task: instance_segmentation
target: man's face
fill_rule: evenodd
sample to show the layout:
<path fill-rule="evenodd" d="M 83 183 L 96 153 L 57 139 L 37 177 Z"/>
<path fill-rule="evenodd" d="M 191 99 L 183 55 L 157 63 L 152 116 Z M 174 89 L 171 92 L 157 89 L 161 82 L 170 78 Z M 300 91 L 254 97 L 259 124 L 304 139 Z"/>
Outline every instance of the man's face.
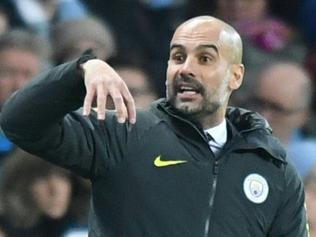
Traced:
<path fill-rule="evenodd" d="M 207 25 L 202 23 L 194 26 L 188 26 L 180 27 L 175 33 L 171 42 L 170 56 L 168 63 L 166 87 L 167 87 L 167 99 L 174 107 L 184 114 L 191 115 L 212 114 L 227 103 L 231 91 L 229 84 L 231 78 L 230 65 L 223 54 L 225 46 L 220 39 L 220 30 L 218 26 L 212 26 L 208 21 Z"/>
<path fill-rule="evenodd" d="M 301 127 L 306 122 L 307 110 L 299 101 L 302 96 L 302 83 L 300 79 L 300 74 L 288 67 L 283 68 L 279 66 L 279 67 L 267 71 L 261 75 L 257 84 L 254 90 L 254 95 L 249 102 L 251 105 L 250 109 L 252 109 L 262 114 L 267 119 L 273 130 L 275 136 L 276 136 L 285 144 L 288 142 L 294 130 Z"/>
<path fill-rule="evenodd" d="M 69 177 L 65 177 L 58 174 L 52 174 L 50 176 L 36 180 L 31 186 L 31 192 L 34 199 L 36 203 L 43 213 L 52 218 L 55 219 L 61 218 L 67 212 L 70 202 L 72 190 L 71 181 L 70 183 Z"/>
<path fill-rule="evenodd" d="M 19 49 L 6 49 L 1 51 L 0 52 L 0 105 L 2 105 L 7 98 L 16 90 L 20 88 L 34 76 L 40 71 L 40 67 L 41 63 L 39 57 L 28 51 L 23 50 Z"/>

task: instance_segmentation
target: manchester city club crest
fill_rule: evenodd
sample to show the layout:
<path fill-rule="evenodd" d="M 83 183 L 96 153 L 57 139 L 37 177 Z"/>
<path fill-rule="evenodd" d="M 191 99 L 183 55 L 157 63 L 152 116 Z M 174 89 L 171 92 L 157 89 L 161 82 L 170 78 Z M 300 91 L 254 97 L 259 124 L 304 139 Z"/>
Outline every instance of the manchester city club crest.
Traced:
<path fill-rule="evenodd" d="M 258 174 L 249 174 L 245 179 L 243 185 L 243 189 L 246 196 L 249 200 L 253 202 L 258 204 L 262 203 L 267 199 L 269 191 L 269 187 L 267 182 L 265 178 L 262 176 Z"/>

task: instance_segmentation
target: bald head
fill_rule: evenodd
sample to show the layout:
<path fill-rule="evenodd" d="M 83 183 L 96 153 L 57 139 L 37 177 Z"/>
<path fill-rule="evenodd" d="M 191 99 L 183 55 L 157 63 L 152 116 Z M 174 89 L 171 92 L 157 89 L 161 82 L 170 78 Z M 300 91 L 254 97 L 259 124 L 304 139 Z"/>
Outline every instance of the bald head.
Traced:
<path fill-rule="evenodd" d="M 191 33 L 193 34 L 199 32 L 203 33 L 204 32 L 212 34 L 217 34 L 218 36 L 217 42 L 222 51 L 224 57 L 231 63 L 236 64 L 240 64 L 242 61 L 242 41 L 240 36 L 234 28 L 228 24 L 214 17 L 208 16 L 198 16 L 200 17 L 195 17 L 188 20 L 181 24 L 176 30 L 174 34 L 173 38 L 171 42 L 173 42 L 174 38 L 181 34 L 187 34 L 187 37 L 190 37 Z"/>

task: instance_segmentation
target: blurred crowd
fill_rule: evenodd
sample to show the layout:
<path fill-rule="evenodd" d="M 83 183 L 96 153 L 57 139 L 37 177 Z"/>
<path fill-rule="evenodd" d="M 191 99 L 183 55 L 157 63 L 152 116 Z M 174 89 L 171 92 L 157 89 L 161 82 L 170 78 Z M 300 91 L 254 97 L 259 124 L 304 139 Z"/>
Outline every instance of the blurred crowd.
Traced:
<path fill-rule="evenodd" d="M 272 128 L 274 133 L 287 150 L 289 162 L 293 163 L 305 184 L 308 217 L 312 237 L 316 237 L 316 75 L 316 0 L 123 0 L 1 0 L 0 7 L 0 117 L 2 104 L 15 91 L 23 86 L 37 74 L 51 67 L 77 58 L 87 50 L 92 50 L 97 57 L 110 63 L 127 83 L 138 107 L 147 108 L 153 100 L 164 96 L 165 90 L 164 83 L 171 36 L 175 28 L 186 19 L 200 15 L 214 15 L 234 26 L 241 34 L 244 44 L 244 61 L 246 72 L 242 88 L 232 96 L 231 105 L 243 107 L 256 111 L 265 116 Z M 46 162 L 17 148 L 5 137 L 0 128 L 0 237 L 33 236 L 41 236 L 54 237 L 87 236 L 87 223 L 90 189 L 89 182 L 84 179 Z"/>

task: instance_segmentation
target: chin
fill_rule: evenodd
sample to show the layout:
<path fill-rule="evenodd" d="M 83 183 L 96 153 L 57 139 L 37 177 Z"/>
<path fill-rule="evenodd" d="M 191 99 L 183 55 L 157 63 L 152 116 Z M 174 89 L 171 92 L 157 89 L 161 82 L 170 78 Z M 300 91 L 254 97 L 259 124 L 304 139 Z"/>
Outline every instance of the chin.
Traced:
<path fill-rule="evenodd" d="M 49 213 L 47 213 L 48 216 L 53 219 L 58 219 L 62 218 L 65 214 L 65 213 L 64 211 L 60 211 L 56 210 L 58 211 L 49 211 Z"/>
<path fill-rule="evenodd" d="M 180 112 L 183 114 L 188 115 L 192 115 L 200 113 L 202 110 L 201 106 L 191 103 L 186 103 L 188 102 L 184 103 L 183 102 L 179 103 L 176 103 L 174 107 Z"/>
<path fill-rule="evenodd" d="M 168 102 L 178 111 L 183 114 L 189 115 L 194 114 L 200 111 L 201 109 L 201 108 L 200 104 L 195 103 L 187 101 L 188 102 L 184 102 L 180 100 L 174 96 L 170 97 L 167 97 Z"/>

